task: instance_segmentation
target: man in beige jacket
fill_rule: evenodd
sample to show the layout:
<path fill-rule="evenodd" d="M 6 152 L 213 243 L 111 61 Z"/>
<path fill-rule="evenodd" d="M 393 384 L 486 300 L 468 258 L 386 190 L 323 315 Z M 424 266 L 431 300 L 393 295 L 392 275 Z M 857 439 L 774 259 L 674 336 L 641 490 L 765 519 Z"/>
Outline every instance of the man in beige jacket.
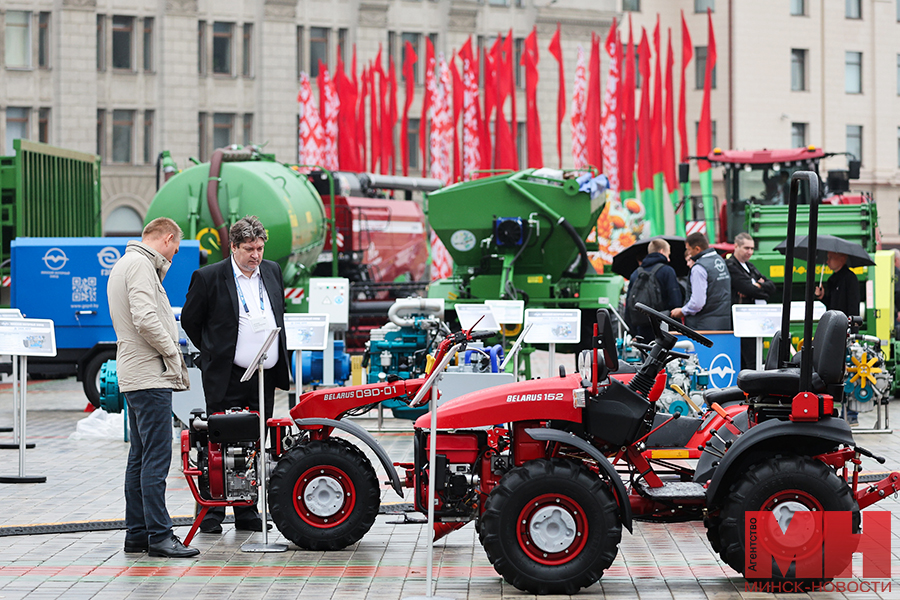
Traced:
<path fill-rule="evenodd" d="M 172 219 L 156 218 L 144 228 L 141 241 L 128 241 L 125 253 L 111 271 L 108 284 L 109 308 L 117 338 L 117 371 L 119 387 L 126 397 L 131 435 L 131 445 L 125 474 L 126 524 L 125 552 L 149 552 L 150 556 L 178 558 L 196 556 L 200 550 L 184 546 L 172 531 L 172 522 L 165 504 L 166 478 L 172 458 L 172 392 L 189 389 L 189 375 L 177 342 L 177 325 L 162 281 L 180 245 L 182 231 Z"/>

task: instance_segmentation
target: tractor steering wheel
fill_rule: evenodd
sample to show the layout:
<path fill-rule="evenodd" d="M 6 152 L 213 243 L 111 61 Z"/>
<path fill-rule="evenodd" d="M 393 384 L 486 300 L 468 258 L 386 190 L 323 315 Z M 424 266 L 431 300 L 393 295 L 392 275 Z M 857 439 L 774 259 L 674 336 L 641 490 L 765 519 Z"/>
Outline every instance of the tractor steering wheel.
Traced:
<path fill-rule="evenodd" d="M 659 333 L 659 326 L 660 322 L 664 322 L 671 328 L 683 334 L 690 339 L 706 347 L 712 347 L 713 343 L 710 339 L 687 327 L 681 323 L 639 302 L 635 304 L 635 307 L 648 315 L 655 333 Z"/>

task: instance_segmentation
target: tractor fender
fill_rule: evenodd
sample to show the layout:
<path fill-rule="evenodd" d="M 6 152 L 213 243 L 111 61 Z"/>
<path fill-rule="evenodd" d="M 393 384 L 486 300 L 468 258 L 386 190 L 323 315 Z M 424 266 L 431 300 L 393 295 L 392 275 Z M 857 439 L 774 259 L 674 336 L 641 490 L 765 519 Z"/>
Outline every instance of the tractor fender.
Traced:
<path fill-rule="evenodd" d="M 524 431 L 536 441 L 546 441 L 559 442 L 579 449 L 585 452 L 595 459 L 600 468 L 604 472 L 614 491 L 619 507 L 620 516 L 623 524 L 628 531 L 632 533 L 632 511 L 628 495 L 621 478 L 612 465 L 603 454 L 587 441 L 568 432 L 547 428 L 531 428 Z"/>
<path fill-rule="evenodd" d="M 372 435 L 363 428 L 351 422 L 340 421 L 324 418 L 304 418 L 293 421 L 299 426 L 308 426 L 312 425 L 332 427 L 348 433 L 358 438 L 363 442 L 375 453 L 391 481 L 391 485 L 397 494 L 403 497 L 403 492 L 401 482 L 390 458 L 385 450 Z"/>
<path fill-rule="evenodd" d="M 739 436 L 715 469 L 706 492 L 707 506 L 712 507 L 719 495 L 727 490 L 737 471 L 745 472 L 748 465 L 742 465 L 743 459 L 755 452 L 761 452 L 771 456 L 777 453 L 794 451 L 798 454 L 813 456 L 832 450 L 836 444 L 855 445 L 851 429 L 843 419 L 827 418 L 821 421 L 810 423 L 797 423 L 789 421 L 769 420 L 753 427 Z"/>

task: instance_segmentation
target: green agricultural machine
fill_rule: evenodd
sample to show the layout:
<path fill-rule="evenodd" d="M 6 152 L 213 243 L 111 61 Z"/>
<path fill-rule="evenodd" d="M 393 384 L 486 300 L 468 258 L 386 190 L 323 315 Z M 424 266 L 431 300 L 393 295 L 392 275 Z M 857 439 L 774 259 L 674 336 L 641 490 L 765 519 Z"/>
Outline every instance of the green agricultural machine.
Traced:
<path fill-rule="evenodd" d="M 8 307 L 10 300 L 8 277 L 11 272 L 9 260 L 11 255 L 10 244 L 16 237 L 85 237 L 101 235 L 100 158 L 95 155 L 55 147 L 26 140 L 13 140 L 15 155 L 0 157 L 0 262 L 0 273 L 4 278 L 4 287 L 0 288 L 0 304 Z"/>
<path fill-rule="evenodd" d="M 431 284 L 429 297 L 444 298 L 448 311 L 461 303 L 479 303 L 492 299 L 522 299 L 527 308 L 577 308 L 583 310 L 581 341 L 590 340 L 585 328 L 593 321 L 586 315 L 603 306 L 617 306 L 624 284 L 623 278 L 616 275 L 598 275 L 590 268 L 585 241 L 607 201 L 604 192 L 593 198 L 588 192 L 580 191 L 578 182 L 564 173 L 530 169 L 516 173 L 499 175 L 456 184 L 428 194 L 427 207 L 429 223 L 448 250 L 454 262 L 453 276 Z M 512 330 L 505 333 L 516 335 L 518 331 Z"/>
<path fill-rule="evenodd" d="M 287 304 L 290 311 L 305 312 L 308 304 L 307 295 L 292 291 L 305 289 L 325 240 L 327 220 L 321 198 L 305 175 L 276 161 L 274 155 L 260 153 L 249 148 L 238 150 L 216 150 L 210 162 L 194 166 L 179 173 L 167 153 L 163 153 L 162 164 L 166 173 L 166 180 L 155 196 L 146 215 L 146 222 L 162 216 L 174 219 L 184 231 L 185 239 L 198 239 L 202 250 L 207 251 L 209 263 L 229 257 L 228 230 L 233 223 L 247 215 L 256 215 L 266 227 L 269 238 L 265 248 L 265 258 L 277 262 L 282 268 L 286 290 L 290 298 Z"/>

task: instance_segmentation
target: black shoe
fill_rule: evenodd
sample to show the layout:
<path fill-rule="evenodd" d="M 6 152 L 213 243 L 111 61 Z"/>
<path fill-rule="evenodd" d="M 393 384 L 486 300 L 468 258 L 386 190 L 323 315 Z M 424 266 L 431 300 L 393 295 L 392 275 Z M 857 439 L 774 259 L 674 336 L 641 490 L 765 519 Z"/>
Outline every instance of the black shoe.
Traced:
<path fill-rule="evenodd" d="M 184 546 L 177 536 L 171 534 L 170 538 L 161 542 L 153 544 L 149 544 L 148 548 L 149 556 L 154 557 L 179 558 L 186 558 L 199 555 L 200 551 L 195 548 Z"/>
<path fill-rule="evenodd" d="M 199 529 L 201 533 L 208 534 L 221 534 L 223 531 L 221 524 L 217 523 L 206 524 L 202 523 L 201 524 Z"/>
<path fill-rule="evenodd" d="M 244 521 L 235 521 L 235 529 L 239 531 L 247 531 L 262 532 L 262 520 L 258 517 L 255 519 Z M 272 525 L 267 523 L 267 530 L 272 530 Z"/>
<path fill-rule="evenodd" d="M 148 543 L 145 541 L 132 541 L 126 540 L 124 544 L 124 553 L 143 553 L 148 551 Z"/>

